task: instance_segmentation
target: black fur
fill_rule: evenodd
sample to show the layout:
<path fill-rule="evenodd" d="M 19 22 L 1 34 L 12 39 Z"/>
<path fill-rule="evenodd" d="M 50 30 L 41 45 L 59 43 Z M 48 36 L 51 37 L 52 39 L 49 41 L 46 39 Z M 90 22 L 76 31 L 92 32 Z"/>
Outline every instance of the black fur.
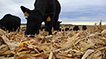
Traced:
<path fill-rule="evenodd" d="M 51 30 L 53 26 L 55 30 L 57 30 L 59 29 L 55 26 L 58 26 L 58 19 L 60 11 L 61 8 L 59 3 L 58 0 L 36 0 L 34 6 L 35 8 L 32 10 L 29 9 L 23 6 L 21 6 L 21 8 L 24 14 L 26 11 L 29 15 L 27 19 L 27 28 L 25 34 L 34 34 L 32 35 L 40 33 L 39 32 L 40 26 L 43 21 L 45 22 L 45 30 L 49 32 L 49 34 L 52 34 Z M 51 21 L 47 21 L 48 15 L 51 19 Z"/>
<path fill-rule="evenodd" d="M 86 25 L 83 25 L 82 28 L 82 30 L 86 30 L 87 29 Z"/>
<path fill-rule="evenodd" d="M 6 14 L 0 21 L 0 25 L 1 29 L 6 30 L 8 30 L 9 32 L 12 31 L 16 31 L 19 27 L 20 29 L 21 19 L 19 17 L 11 15 L 12 14 Z"/>
<path fill-rule="evenodd" d="M 75 27 L 74 25 L 73 31 L 77 31 L 81 29 L 78 28 L 80 27 L 76 25 Z"/>

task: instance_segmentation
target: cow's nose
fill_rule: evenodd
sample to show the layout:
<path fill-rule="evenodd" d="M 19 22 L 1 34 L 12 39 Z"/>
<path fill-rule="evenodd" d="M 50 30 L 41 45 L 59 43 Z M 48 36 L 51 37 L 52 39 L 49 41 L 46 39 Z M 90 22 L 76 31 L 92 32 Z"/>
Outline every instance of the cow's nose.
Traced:
<path fill-rule="evenodd" d="M 28 36 L 31 38 L 32 38 L 36 37 L 33 35 Z"/>

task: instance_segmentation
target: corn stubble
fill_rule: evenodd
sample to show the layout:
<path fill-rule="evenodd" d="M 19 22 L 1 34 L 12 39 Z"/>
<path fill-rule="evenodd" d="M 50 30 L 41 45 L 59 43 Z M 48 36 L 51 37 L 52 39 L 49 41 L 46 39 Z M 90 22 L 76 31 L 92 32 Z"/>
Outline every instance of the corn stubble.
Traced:
<path fill-rule="evenodd" d="M 24 31 L 20 30 L 20 32 L 15 32 L 7 33 L 7 32 L 0 29 L 0 57 L 1 55 L 0 59 L 106 59 L 106 29 L 102 28 L 102 25 L 98 25 L 100 26 L 93 26 L 97 29 L 93 30 L 92 28 L 92 30 L 88 28 L 87 30 L 83 31 L 84 30 L 76 31 L 64 31 L 56 32 L 58 31 L 53 31 L 53 35 L 48 35 L 48 33 L 44 31 L 40 31 L 40 34 L 39 35 L 35 35 L 35 38 L 31 38 L 28 36 L 26 36 L 24 35 Z"/>

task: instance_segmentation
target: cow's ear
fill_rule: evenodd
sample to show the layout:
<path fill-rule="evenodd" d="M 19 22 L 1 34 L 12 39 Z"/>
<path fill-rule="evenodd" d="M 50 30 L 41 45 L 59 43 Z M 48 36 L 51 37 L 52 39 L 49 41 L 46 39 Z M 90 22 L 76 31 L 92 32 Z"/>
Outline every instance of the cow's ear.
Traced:
<path fill-rule="evenodd" d="M 50 16 L 47 17 L 47 22 L 50 22 L 51 20 Z"/>
<path fill-rule="evenodd" d="M 45 14 L 46 20 L 48 22 L 52 21 L 51 20 L 52 15 L 53 17 L 53 13 L 48 13 L 50 14 Z"/>
<path fill-rule="evenodd" d="M 23 12 L 25 17 L 28 17 L 31 11 L 31 10 L 23 6 L 20 7 L 22 11 Z"/>
<path fill-rule="evenodd" d="M 29 15 L 26 11 L 24 14 L 25 17 L 28 17 Z"/>
<path fill-rule="evenodd" d="M 27 8 L 26 8 L 23 6 L 20 7 L 23 13 L 25 13 Z"/>

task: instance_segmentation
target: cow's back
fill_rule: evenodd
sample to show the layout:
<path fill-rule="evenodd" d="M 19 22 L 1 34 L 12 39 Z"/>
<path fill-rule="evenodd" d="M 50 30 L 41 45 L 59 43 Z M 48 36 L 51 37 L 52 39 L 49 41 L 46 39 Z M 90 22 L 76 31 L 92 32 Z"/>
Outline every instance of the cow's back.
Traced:
<path fill-rule="evenodd" d="M 10 30 L 14 29 L 14 32 L 19 26 L 20 28 L 21 21 L 19 17 L 11 15 L 12 14 L 7 14 L 1 19 L 0 24 L 8 30 Z"/>
<path fill-rule="evenodd" d="M 55 0 L 56 5 L 55 3 L 56 7 L 55 8 L 55 13 L 59 15 L 61 8 L 60 4 L 58 0 Z"/>
<path fill-rule="evenodd" d="M 7 25 L 12 24 L 10 25 L 20 24 L 20 18 L 9 14 L 6 14 L 1 20 L 3 25 L 4 24 L 9 24 Z"/>
<path fill-rule="evenodd" d="M 35 9 L 36 9 L 40 10 L 43 15 L 45 14 L 49 14 L 52 13 L 50 14 L 58 13 L 59 15 L 60 11 L 60 5 L 58 1 L 56 0 L 36 0 L 35 4 L 34 5 Z"/>

